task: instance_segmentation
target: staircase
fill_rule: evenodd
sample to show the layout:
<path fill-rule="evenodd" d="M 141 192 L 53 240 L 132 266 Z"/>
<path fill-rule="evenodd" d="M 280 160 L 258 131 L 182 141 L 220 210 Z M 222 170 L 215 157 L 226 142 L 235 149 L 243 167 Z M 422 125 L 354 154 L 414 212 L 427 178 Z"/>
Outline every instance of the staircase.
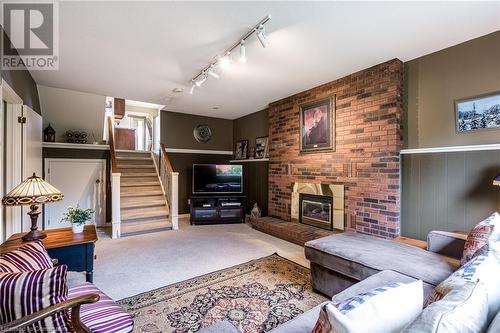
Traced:
<path fill-rule="evenodd" d="M 156 169 L 150 152 L 117 150 L 116 157 L 117 171 L 121 173 L 120 190 L 120 198 L 121 236 L 126 236 L 172 229 L 172 225 L 168 219 L 169 215 L 168 205 L 166 201 Z"/>

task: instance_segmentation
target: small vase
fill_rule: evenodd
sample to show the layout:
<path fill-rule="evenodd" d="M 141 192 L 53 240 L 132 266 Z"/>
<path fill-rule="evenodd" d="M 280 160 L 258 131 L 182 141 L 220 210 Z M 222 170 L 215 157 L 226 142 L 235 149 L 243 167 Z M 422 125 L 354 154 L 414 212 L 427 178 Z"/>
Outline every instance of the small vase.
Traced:
<path fill-rule="evenodd" d="M 73 233 L 78 234 L 78 233 L 82 233 L 84 229 L 84 224 L 80 224 L 74 223 L 72 225 L 72 229 Z"/>

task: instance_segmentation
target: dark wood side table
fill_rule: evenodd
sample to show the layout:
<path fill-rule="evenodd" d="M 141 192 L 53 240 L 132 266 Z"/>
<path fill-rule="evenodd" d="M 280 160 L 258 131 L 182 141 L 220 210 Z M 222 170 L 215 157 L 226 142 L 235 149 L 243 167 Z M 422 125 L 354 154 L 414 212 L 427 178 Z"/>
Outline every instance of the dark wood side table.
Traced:
<path fill-rule="evenodd" d="M 72 232 L 72 228 L 66 228 L 43 230 L 48 236 L 42 240 L 50 257 L 58 260 L 58 264 L 63 264 L 67 265 L 69 271 L 86 272 L 86 282 L 93 282 L 94 253 L 95 243 L 97 240 L 96 225 L 86 225 L 83 233 L 75 234 Z M 30 242 L 24 242 L 21 238 L 26 232 L 14 234 L 5 242 L 0 246 L 0 253 L 5 253 L 14 250 L 23 245 Z"/>

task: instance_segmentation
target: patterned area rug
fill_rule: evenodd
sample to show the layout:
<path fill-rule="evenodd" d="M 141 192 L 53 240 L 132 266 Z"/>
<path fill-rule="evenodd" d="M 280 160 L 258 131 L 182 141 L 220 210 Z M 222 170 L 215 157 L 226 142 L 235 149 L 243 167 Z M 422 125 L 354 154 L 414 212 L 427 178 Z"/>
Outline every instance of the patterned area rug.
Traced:
<path fill-rule="evenodd" d="M 266 332 L 304 312 L 327 299 L 312 291 L 310 284 L 310 273 L 308 269 L 274 254 L 273 255 L 158 289 L 125 299 L 119 302 L 128 312 L 134 315 L 135 332 L 161 333 L 172 332 L 194 332 L 217 321 L 226 320 L 230 321 L 244 333 Z"/>

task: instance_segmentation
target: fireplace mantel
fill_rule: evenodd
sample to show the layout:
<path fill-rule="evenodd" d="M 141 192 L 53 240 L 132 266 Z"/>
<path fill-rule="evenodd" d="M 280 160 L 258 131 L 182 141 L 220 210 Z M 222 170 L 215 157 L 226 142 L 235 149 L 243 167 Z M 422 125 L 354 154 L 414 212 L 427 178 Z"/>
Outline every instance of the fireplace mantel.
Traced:
<path fill-rule="evenodd" d="M 299 222 L 299 193 L 307 194 L 311 194 L 329 196 L 333 197 L 333 228 L 340 230 L 344 230 L 344 185 L 334 184 L 325 184 L 303 183 L 297 182 L 293 184 L 291 198 L 291 218 L 292 222 Z"/>

